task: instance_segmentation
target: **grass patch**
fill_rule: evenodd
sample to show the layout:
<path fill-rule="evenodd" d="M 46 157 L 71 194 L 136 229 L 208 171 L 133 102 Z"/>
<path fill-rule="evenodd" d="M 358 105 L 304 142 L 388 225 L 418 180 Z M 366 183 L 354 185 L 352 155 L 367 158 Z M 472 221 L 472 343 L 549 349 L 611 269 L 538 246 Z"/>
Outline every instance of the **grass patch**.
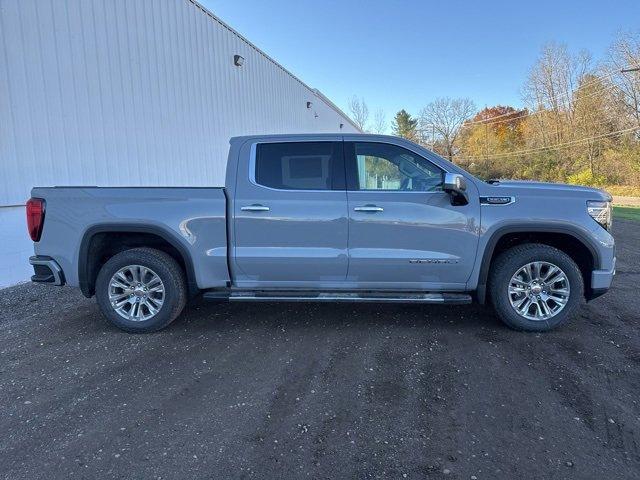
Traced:
<path fill-rule="evenodd" d="M 640 222 L 640 207 L 623 207 L 613 206 L 613 213 L 615 218 L 618 218 Z"/>

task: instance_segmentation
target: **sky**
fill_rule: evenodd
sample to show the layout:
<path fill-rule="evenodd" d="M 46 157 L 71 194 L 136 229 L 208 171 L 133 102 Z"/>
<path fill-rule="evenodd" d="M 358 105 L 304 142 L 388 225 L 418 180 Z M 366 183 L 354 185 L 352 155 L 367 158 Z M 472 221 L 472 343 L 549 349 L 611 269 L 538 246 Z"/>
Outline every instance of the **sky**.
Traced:
<path fill-rule="evenodd" d="M 500 104 L 520 107 L 522 86 L 543 45 L 552 41 L 566 44 L 572 52 L 587 49 L 596 61 L 602 58 L 617 33 L 623 31 L 640 31 L 640 0 L 513 0 L 387 1 L 235 0 L 199 0 L 203 5 L 243 35 L 307 84 L 320 90 L 346 112 L 349 99 L 356 95 L 365 99 L 372 116 L 375 109 L 382 108 L 389 122 L 397 111 L 403 108 L 415 115 L 428 103 L 438 97 L 470 97 L 479 108 Z"/>

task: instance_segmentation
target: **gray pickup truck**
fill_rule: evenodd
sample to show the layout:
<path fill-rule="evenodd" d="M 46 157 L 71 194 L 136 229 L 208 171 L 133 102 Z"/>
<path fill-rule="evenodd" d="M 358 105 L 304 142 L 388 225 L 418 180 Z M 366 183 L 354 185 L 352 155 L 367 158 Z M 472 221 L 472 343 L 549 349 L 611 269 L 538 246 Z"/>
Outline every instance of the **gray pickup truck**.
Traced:
<path fill-rule="evenodd" d="M 179 315 L 188 299 L 199 294 L 216 301 L 291 301 L 447 303 L 491 302 L 500 318 L 512 328 L 541 332 L 559 326 L 572 316 L 583 301 L 592 299 L 608 290 L 615 272 L 615 251 L 611 228 L 611 196 L 597 189 L 556 184 L 515 181 L 482 181 L 423 147 L 401 138 L 359 134 L 313 134 L 232 137 L 224 188 L 139 187 L 131 188 L 68 187 L 34 188 L 27 204 L 27 223 L 35 248 L 33 282 L 78 286 L 86 297 L 95 295 L 104 317 L 128 332 L 151 332 L 165 327 Z"/>

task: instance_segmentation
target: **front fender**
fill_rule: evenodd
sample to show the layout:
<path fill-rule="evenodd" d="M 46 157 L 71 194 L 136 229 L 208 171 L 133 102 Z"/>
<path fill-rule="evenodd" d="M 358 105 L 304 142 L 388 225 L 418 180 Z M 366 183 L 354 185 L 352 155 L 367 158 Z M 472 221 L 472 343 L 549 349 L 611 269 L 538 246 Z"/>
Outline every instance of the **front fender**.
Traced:
<path fill-rule="evenodd" d="M 523 222 L 501 222 L 481 234 L 478 251 L 478 256 L 481 260 L 477 261 L 466 288 L 471 291 L 475 290 L 478 302 L 484 305 L 486 298 L 486 286 L 495 249 L 501 239 L 508 235 L 516 233 L 524 234 L 528 233 L 537 234 L 551 233 L 568 235 L 587 248 L 592 257 L 592 263 L 597 269 L 603 264 L 600 252 L 600 248 L 596 240 L 588 230 L 579 226 L 562 222 L 536 222 L 535 224 Z"/>

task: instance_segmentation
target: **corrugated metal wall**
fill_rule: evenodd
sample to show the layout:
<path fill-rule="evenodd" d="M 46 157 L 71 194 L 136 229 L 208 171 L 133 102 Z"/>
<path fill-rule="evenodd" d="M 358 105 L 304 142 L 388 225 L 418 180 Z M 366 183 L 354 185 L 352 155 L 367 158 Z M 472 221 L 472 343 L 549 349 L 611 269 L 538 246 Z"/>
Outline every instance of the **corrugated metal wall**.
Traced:
<path fill-rule="evenodd" d="M 257 133 L 309 132 L 337 132 L 357 131 L 347 118 L 275 62 L 191 0 L 0 0 L 0 206 L 23 204 L 33 185 L 185 185 L 202 186 L 223 184 L 228 143 L 230 136 Z M 235 53 L 246 58 L 242 68 L 232 64 Z M 314 102 L 307 110 L 306 101 Z"/>

